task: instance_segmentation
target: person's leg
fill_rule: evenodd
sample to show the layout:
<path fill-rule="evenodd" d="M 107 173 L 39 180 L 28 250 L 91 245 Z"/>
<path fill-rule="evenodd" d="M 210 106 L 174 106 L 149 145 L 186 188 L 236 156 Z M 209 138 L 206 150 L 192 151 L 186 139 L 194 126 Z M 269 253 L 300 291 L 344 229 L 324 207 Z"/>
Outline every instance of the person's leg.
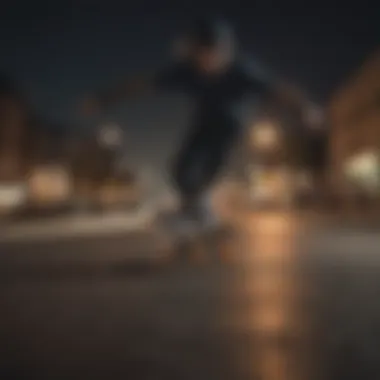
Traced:
<path fill-rule="evenodd" d="M 200 133 L 195 132 L 186 138 L 179 151 L 175 160 L 172 170 L 172 177 L 180 199 L 180 207 L 185 210 L 191 207 L 197 197 L 199 170 L 201 169 L 202 161 L 202 155 L 204 152 L 204 136 Z"/>
<path fill-rule="evenodd" d="M 174 177 L 182 200 L 182 206 L 185 212 L 194 212 L 197 214 L 202 213 L 204 205 L 202 201 L 207 192 L 220 172 L 234 144 L 235 137 L 231 130 L 226 133 L 221 129 L 218 133 L 202 133 L 196 136 L 185 145 L 185 149 L 181 150 L 174 173 Z"/>
<path fill-rule="evenodd" d="M 211 226 L 217 224 L 217 219 L 212 204 L 210 196 L 210 190 L 221 173 L 227 158 L 229 151 L 229 147 L 227 143 L 220 140 L 216 141 L 212 142 L 211 141 L 207 151 L 205 147 L 205 153 L 202 157 L 202 161 L 199 163 L 201 166 L 200 175 L 196 184 L 196 196 L 193 201 L 193 214 L 196 220 L 206 226 L 206 225 Z"/>

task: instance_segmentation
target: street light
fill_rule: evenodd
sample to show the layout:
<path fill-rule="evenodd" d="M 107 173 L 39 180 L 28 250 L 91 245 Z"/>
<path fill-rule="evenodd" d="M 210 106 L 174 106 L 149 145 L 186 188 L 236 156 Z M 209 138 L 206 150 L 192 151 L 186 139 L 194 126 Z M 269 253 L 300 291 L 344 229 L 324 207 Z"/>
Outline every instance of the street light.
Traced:
<path fill-rule="evenodd" d="M 279 133 L 277 127 L 273 122 L 269 121 L 262 121 L 262 122 L 254 126 L 252 130 L 251 137 L 251 142 L 254 148 L 262 150 L 272 149 L 278 145 L 279 141 Z"/>
<path fill-rule="evenodd" d="M 379 155 L 377 151 L 367 151 L 360 153 L 349 159 L 346 163 L 344 168 L 346 176 L 352 181 L 360 185 L 370 191 L 377 191 L 380 185 L 380 174 Z"/>
<path fill-rule="evenodd" d="M 121 129 L 118 125 L 114 124 L 108 124 L 99 129 L 98 140 L 101 146 L 103 146 L 109 148 L 114 148 L 118 147 L 122 145 L 123 139 L 123 133 Z"/>

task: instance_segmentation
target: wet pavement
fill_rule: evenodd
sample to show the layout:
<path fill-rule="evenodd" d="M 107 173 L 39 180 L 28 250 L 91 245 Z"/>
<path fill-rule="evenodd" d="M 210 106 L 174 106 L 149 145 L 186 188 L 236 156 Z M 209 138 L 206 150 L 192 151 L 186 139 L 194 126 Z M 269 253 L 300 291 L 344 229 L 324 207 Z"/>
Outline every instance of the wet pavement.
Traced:
<path fill-rule="evenodd" d="M 308 219 L 295 215 L 269 213 L 240 219 L 234 240 L 222 241 L 214 256 L 201 249 L 182 261 L 170 255 L 149 256 L 144 253 L 157 251 L 157 243 L 142 234 L 134 236 L 123 234 L 29 243 L 3 243 L 0 247 L 0 379 L 9 379 L 243 379 L 368 379 L 380 378 L 377 366 L 379 323 L 376 291 L 380 284 L 376 262 L 377 240 L 374 234 L 362 236 L 340 231 L 317 229 Z M 141 252 L 143 259 L 136 261 L 136 252 Z"/>

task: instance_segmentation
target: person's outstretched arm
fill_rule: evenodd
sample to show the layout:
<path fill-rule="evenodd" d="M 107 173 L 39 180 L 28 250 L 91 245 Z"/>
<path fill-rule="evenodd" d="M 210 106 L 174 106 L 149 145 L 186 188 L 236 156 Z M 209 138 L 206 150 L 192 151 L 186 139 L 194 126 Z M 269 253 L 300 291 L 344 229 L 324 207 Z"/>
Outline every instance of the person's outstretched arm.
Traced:
<path fill-rule="evenodd" d="M 299 110 L 305 124 L 306 125 L 311 128 L 318 128 L 322 122 L 322 109 L 312 102 L 307 95 L 294 85 L 287 83 L 272 76 L 262 70 L 258 67 L 251 66 L 247 76 L 249 88 L 253 91 L 260 93 L 265 101 L 283 107 L 289 107 Z"/>
<path fill-rule="evenodd" d="M 152 78 L 148 76 L 135 75 L 131 77 L 123 80 L 117 84 L 106 89 L 97 92 L 86 97 L 81 104 L 82 111 L 87 114 L 91 114 L 100 112 L 111 106 L 131 97 L 145 94 L 153 90 L 154 86 L 154 82 Z"/>
<path fill-rule="evenodd" d="M 121 81 L 116 85 L 107 89 L 98 92 L 93 95 L 86 98 L 82 104 L 82 111 L 88 114 L 95 113 L 106 109 L 111 106 L 121 102 L 127 99 L 135 96 L 139 96 L 162 89 L 180 89 L 186 80 L 187 72 L 183 64 L 178 63 L 170 66 L 151 75 L 135 75 Z"/>

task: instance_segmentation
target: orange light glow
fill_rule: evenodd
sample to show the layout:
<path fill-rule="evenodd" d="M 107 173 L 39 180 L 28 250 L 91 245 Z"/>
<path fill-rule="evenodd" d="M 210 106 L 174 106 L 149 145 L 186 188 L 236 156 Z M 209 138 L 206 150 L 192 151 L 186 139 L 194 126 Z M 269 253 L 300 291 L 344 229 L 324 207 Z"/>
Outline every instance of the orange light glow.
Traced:
<path fill-rule="evenodd" d="M 263 121 L 257 125 L 252 129 L 251 138 L 251 142 L 254 148 L 263 149 L 271 149 L 279 144 L 280 137 L 279 132 L 276 126 L 273 122 L 267 121 Z"/>

